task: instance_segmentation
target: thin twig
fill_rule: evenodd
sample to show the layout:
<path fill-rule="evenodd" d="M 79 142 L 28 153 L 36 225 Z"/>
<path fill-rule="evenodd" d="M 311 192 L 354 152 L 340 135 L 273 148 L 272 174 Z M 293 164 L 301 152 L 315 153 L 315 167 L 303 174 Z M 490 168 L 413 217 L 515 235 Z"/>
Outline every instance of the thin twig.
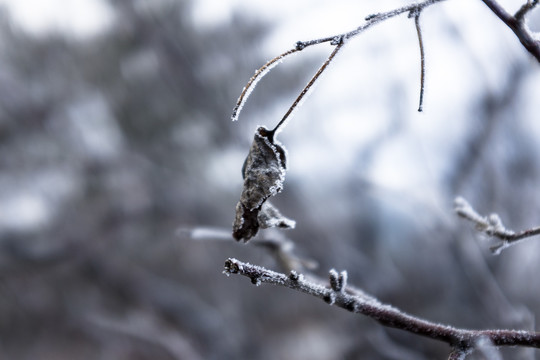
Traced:
<path fill-rule="evenodd" d="M 464 355 L 474 349 L 479 339 L 485 338 L 492 342 L 494 346 L 520 346 L 540 348 L 540 333 L 528 331 L 514 330 L 475 330 L 461 329 L 428 321 L 403 312 L 396 308 L 380 302 L 375 298 L 367 296 L 358 296 L 353 292 L 348 291 L 346 283 L 346 277 L 343 272 L 339 275 L 334 271 L 330 272 L 331 283 L 326 286 L 320 278 L 315 281 L 308 280 L 301 274 L 292 271 L 289 276 L 231 258 L 226 260 L 224 273 L 227 275 L 236 274 L 248 277 L 254 285 L 265 283 L 282 286 L 320 298 L 329 304 L 338 306 L 351 312 L 360 314 L 370 317 L 385 326 L 399 329 L 436 340 L 448 343 L 454 350 L 450 359 L 463 359 Z M 338 281 L 341 275 L 342 282 Z"/>
<path fill-rule="evenodd" d="M 343 38 L 340 38 L 338 43 L 333 51 L 327 59 L 308 83 L 301 92 L 290 107 L 281 120 L 272 131 L 274 134 L 278 132 L 281 127 L 283 127 L 287 119 L 291 114 L 295 108 L 299 105 L 302 100 L 325 70 L 337 54 L 344 44 Z"/>
<path fill-rule="evenodd" d="M 420 71 L 420 92 L 419 105 L 418 112 L 423 112 L 424 83 L 425 85 L 425 53 L 422 35 L 420 24 L 420 10 L 414 15 L 415 21 L 415 25 L 417 33 L 419 43 L 420 55 Z"/>
<path fill-rule="evenodd" d="M 318 268 L 318 263 L 312 259 L 305 258 L 296 254 L 293 241 L 274 229 L 268 229 L 264 234 L 256 236 L 249 244 L 266 249 L 275 260 L 283 271 L 287 272 L 292 271 L 312 270 Z M 234 240 L 229 229 L 213 227 L 183 227 L 176 230 L 176 235 L 180 237 L 198 241 L 224 241 L 229 242 Z"/>
<path fill-rule="evenodd" d="M 231 118 L 233 121 L 237 120 L 242 109 L 247 99 L 260 79 L 269 72 L 272 68 L 276 66 L 287 56 L 311 46 L 329 42 L 333 43 L 333 45 L 340 45 L 336 43 L 337 39 L 341 43 L 357 35 L 372 26 L 390 18 L 403 14 L 403 13 L 418 12 L 431 5 L 441 2 L 446 0 L 427 0 L 422 2 L 410 4 L 397 9 L 386 12 L 369 15 L 365 19 L 365 23 L 353 30 L 348 32 L 318 39 L 297 42 L 295 47 L 272 59 L 255 72 L 242 91 L 233 110 Z M 284 121 L 282 120 L 280 124 Z M 280 126 L 279 124 L 276 128 Z"/>
<path fill-rule="evenodd" d="M 458 197 L 455 201 L 455 211 L 459 216 L 468 220 L 475 224 L 477 230 L 484 233 L 489 236 L 497 238 L 501 241 L 490 248 L 494 254 L 500 254 L 501 251 L 520 241 L 540 234 L 540 227 L 536 227 L 517 232 L 505 228 L 500 218 L 497 214 L 492 214 L 488 216 L 481 216 L 465 199 Z"/>
<path fill-rule="evenodd" d="M 508 12 L 495 0 L 482 0 L 492 11 L 497 16 L 512 30 L 526 49 L 540 62 L 540 40 L 534 38 L 534 36 L 525 24 L 525 15 L 537 5 L 539 0 L 529 1 L 518 10 L 514 16 Z"/>

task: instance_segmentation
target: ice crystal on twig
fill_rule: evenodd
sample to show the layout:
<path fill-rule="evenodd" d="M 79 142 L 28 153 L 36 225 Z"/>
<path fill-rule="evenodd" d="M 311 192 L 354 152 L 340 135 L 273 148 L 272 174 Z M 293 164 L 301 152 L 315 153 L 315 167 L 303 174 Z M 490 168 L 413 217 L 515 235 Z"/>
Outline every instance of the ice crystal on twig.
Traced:
<path fill-rule="evenodd" d="M 256 285 L 266 283 L 286 287 L 290 289 L 302 292 L 318 298 L 331 305 L 370 317 L 385 326 L 399 329 L 447 343 L 452 346 L 453 350 L 448 359 L 463 359 L 476 348 L 481 347 L 481 351 L 489 350 L 485 346 L 521 346 L 540 347 L 540 333 L 532 331 L 510 330 L 476 330 L 462 329 L 440 324 L 419 318 L 401 311 L 389 305 L 384 304 L 371 297 L 359 296 L 354 292 L 344 291 L 336 291 L 341 280 L 341 290 L 345 287 L 346 277 L 346 272 L 339 273 L 333 269 L 329 272 L 331 288 L 321 286 L 322 280 L 312 276 L 305 278 L 295 272 L 289 275 L 269 270 L 263 267 L 245 263 L 233 258 L 226 259 L 224 273 L 228 275 L 235 274 L 247 277 Z"/>
<path fill-rule="evenodd" d="M 423 103 L 425 83 L 425 53 L 423 40 L 421 28 L 420 23 L 420 17 L 421 11 L 420 9 L 412 10 L 408 17 L 414 17 L 416 30 L 419 44 L 420 54 L 420 88 L 419 103 L 418 112 L 423 112 Z"/>

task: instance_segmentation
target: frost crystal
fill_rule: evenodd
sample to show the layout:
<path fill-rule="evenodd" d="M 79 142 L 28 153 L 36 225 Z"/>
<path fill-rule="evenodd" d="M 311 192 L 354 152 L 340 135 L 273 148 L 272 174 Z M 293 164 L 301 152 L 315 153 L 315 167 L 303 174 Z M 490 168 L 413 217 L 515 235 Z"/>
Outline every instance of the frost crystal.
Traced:
<path fill-rule="evenodd" d="M 242 170 L 244 181 L 243 189 L 240 200 L 236 206 L 236 214 L 233 226 L 233 237 L 237 240 L 247 241 L 257 234 L 259 228 L 279 227 L 284 228 L 291 228 L 295 226 L 295 222 L 282 216 L 280 212 L 269 203 L 265 203 L 268 198 L 277 194 L 282 190 L 286 169 L 286 151 L 279 143 L 274 140 L 274 133 L 260 126 L 255 133 L 254 139 Z"/>

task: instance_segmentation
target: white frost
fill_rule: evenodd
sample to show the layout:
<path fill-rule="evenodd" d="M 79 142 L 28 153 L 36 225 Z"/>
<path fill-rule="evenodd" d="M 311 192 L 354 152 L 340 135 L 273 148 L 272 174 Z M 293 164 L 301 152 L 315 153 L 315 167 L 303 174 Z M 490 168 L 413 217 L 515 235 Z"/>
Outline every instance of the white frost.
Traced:
<path fill-rule="evenodd" d="M 231 118 L 232 121 L 238 121 L 239 115 L 248 99 L 251 94 L 260 80 L 272 70 L 273 68 L 282 63 L 284 58 L 289 55 L 295 52 L 286 52 L 278 57 L 267 62 L 264 66 L 257 70 L 249 82 L 243 89 L 236 106 L 233 111 Z"/>

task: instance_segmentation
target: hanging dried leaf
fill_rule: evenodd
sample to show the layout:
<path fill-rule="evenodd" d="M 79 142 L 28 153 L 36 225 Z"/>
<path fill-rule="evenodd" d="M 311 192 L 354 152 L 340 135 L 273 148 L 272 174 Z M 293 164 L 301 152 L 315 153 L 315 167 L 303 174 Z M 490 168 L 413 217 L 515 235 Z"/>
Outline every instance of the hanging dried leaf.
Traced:
<path fill-rule="evenodd" d="M 255 133 L 254 139 L 242 170 L 244 181 L 243 190 L 239 201 L 236 207 L 236 214 L 233 226 L 233 237 L 237 240 L 247 241 L 257 234 L 259 228 L 277 227 L 288 228 L 294 227 L 294 221 L 286 218 L 273 206 L 265 202 L 270 197 L 275 195 L 282 190 L 286 169 L 286 151 L 280 144 L 274 141 L 274 132 L 260 126 Z"/>

